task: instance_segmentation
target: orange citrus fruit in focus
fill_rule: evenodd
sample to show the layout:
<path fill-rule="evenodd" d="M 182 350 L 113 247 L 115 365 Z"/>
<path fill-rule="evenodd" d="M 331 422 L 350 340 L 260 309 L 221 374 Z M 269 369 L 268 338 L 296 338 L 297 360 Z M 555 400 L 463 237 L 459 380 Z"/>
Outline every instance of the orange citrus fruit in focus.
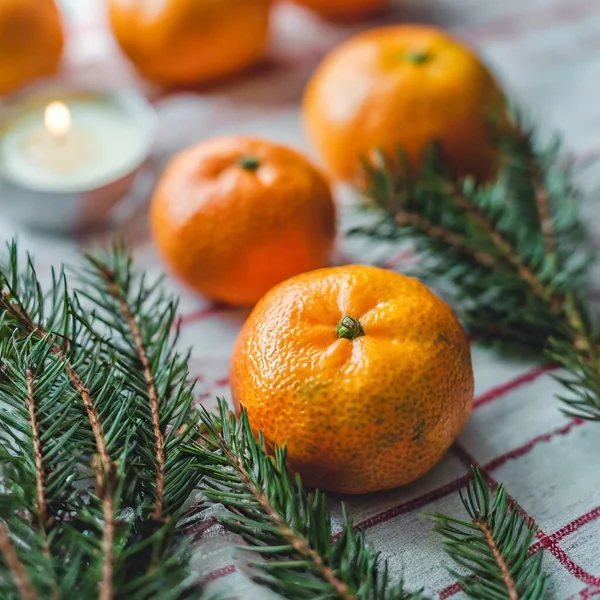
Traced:
<path fill-rule="evenodd" d="M 462 430 L 471 411 L 474 385 L 469 346 L 465 334 L 451 308 L 417 280 L 385 270 L 363 266 L 345 266 L 318 270 L 297 276 L 272 289 L 256 306 L 238 336 L 231 362 L 231 387 L 236 408 L 245 407 L 253 432 L 263 431 L 268 450 L 274 444 L 287 445 L 289 469 L 299 473 L 307 485 L 341 493 L 366 493 L 406 484 L 423 475 L 437 463 Z"/>
<path fill-rule="evenodd" d="M 297 4 L 302 5 L 316 12 L 325 18 L 337 21 L 354 20 L 377 14 L 388 8 L 390 4 L 390 0 L 292 0 Z"/>
<path fill-rule="evenodd" d="M 109 0 L 110 20 L 115 37 L 124 52 L 145 77 L 166 84 L 188 84 L 201 82 L 229 75 L 252 64 L 262 57 L 268 40 L 270 0 L 159 0 Z"/>
<path fill-rule="evenodd" d="M 472 175 L 481 181 L 495 176 L 500 154 L 491 142 L 490 120 L 496 118 L 501 121 L 504 114 L 504 101 L 502 91 L 492 75 L 474 53 L 436 28 L 423 26 L 401 25 L 370 30 L 354 37 L 331 52 L 323 61 L 308 84 L 303 101 L 303 115 L 306 132 L 334 177 L 346 180 L 359 179 L 361 157 L 370 157 L 375 149 L 381 149 L 393 157 L 400 147 L 405 151 L 413 166 L 417 168 L 428 145 L 434 140 L 440 143 L 445 157 L 457 175 Z"/>
<path fill-rule="evenodd" d="M 36 78 L 51 75 L 57 70 L 63 52 L 63 32 L 59 12 L 53 0 L 1 0 L 0 5 L 0 94 L 8 93 Z"/>
<path fill-rule="evenodd" d="M 294 275 L 327 265 L 335 235 L 335 209 L 328 184 L 320 172 L 304 157 L 291 149 L 261 140 L 239 137 L 228 137 L 205 142 L 184 151 L 174 158 L 157 186 L 152 202 L 150 215 L 152 230 L 158 249 L 175 274 L 195 290 L 215 300 L 238 305 L 253 305 L 273 286 Z"/>

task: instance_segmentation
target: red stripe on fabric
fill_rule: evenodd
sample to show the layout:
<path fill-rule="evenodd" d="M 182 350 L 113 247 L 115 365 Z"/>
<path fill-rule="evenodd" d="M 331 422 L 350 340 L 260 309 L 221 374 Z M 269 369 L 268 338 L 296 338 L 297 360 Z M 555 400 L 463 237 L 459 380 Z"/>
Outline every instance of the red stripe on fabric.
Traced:
<path fill-rule="evenodd" d="M 356 528 L 368 529 L 372 527 L 388 521 L 400 515 L 428 504 L 442 498 L 459 489 L 470 480 L 470 474 L 466 474 L 453 482 L 444 485 L 416 498 L 377 514 L 356 524 Z M 542 442 L 548 442 L 555 436 L 568 434 L 573 428 L 586 422 L 580 419 L 574 419 L 566 425 L 546 434 L 538 436 L 520 446 L 493 459 L 482 467 L 483 471 L 495 470 L 510 460 L 522 457 L 532 450 L 536 445 Z M 453 451 L 468 467 L 471 463 L 472 457 L 458 444 L 454 444 Z"/>
<path fill-rule="evenodd" d="M 530 547 L 527 554 L 528 557 L 533 555 L 536 552 L 542 547 L 542 543 L 538 540 L 530 546 Z"/>
<path fill-rule="evenodd" d="M 540 539 L 531 546 L 528 552 L 530 556 L 546 543 L 558 542 L 576 531 L 587 524 L 594 521 L 600 517 L 600 506 L 599 506 L 572 521 L 560 529 L 551 534 L 545 534 L 544 539 Z"/>
<path fill-rule="evenodd" d="M 439 596 L 439 600 L 445 600 L 455 594 L 461 591 L 461 587 L 458 583 L 454 583 L 440 591 Z"/>
<path fill-rule="evenodd" d="M 572 429 L 585 423 L 584 419 L 574 419 L 566 425 L 550 432 L 533 438 L 524 444 L 493 459 L 484 466 L 485 470 L 495 470 L 507 462 L 521 457 L 527 454 L 538 444 L 542 442 L 550 442 L 554 437 L 567 435 Z"/>
<path fill-rule="evenodd" d="M 595 586 L 588 586 L 581 590 L 576 594 L 569 596 L 568 600 L 584 599 L 585 600 L 600 594 L 600 588 Z"/>
<path fill-rule="evenodd" d="M 527 555 L 531 555 L 543 546 L 543 541 L 547 539 L 549 543 L 554 542 L 558 542 L 576 531 L 582 527 L 600 518 L 600 505 L 570 522 L 558 530 L 545 536 L 544 540 L 540 539 L 531 546 Z"/>
<path fill-rule="evenodd" d="M 191 323 L 196 322 L 213 315 L 217 313 L 224 308 L 222 305 L 215 305 L 217 304 L 204 307 L 186 315 L 180 316 L 179 323 L 181 327 L 185 326 Z"/>
<path fill-rule="evenodd" d="M 203 537 L 204 533 L 213 527 L 219 524 L 215 517 L 209 517 L 209 518 L 186 531 L 186 534 L 195 539 L 199 539 Z"/>
<path fill-rule="evenodd" d="M 554 533 L 550 537 L 555 541 L 559 541 L 584 526 L 600 518 L 600 506 L 598 506 L 569 523 Z"/>
<path fill-rule="evenodd" d="M 541 542 L 543 547 L 551 553 L 559 562 L 562 566 L 574 576 L 590 586 L 600 586 L 600 577 L 594 576 L 586 571 L 571 558 L 564 549 L 559 546 L 558 543 L 547 540 L 545 536 L 541 530 L 538 530 L 537 535 Z"/>
<path fill-rule="evenodd" d="M 229 384 L 230 380 L 228 376 L 226 376 L 219 379 L 215 380 L 214 384 L 218 387 L 222 387 L 230 385 Z"/>
<path fill-rule="evenodd" d="M 551 364 L 536 368 L 516 378 L 496 387 L 492 388 L 480 396 L 474 399 L 473 408 L 477 408 L 493 401 L 509 392 L 514 390 L 527 383 L 531 383 L 540 377 L 558 368 L 557 364 Z"/>
<path fill-rule="evenodd" d="M 394 256 L 383 264 L 382 267 L 386 269 L 392 269 L 398 266 L 402 262 L 410 259 L 415 257 L 415 253 L 411 250 L 405 249 Z"/>
<path fill-rule="evenodd" d="M 203 583 L 207 584 L 215 581 L 222 578 L 230 575 L 236 572 L 237 570 L 235 565 L 231 564 L 213 571 L 203 578 Z"/>
<path fill-rule="evenodd" d="M 600 577 L 596 577 L 587 572 L 579 565 L 573 561 L 563 548 L 540 528 L 537 530 L 536 535 L 542 546 L 550 552 L 566 570 L 579 579 L 590 585 L 600 585 Z M 457 444 L 454 445 L 457 455 L 466 465 L 470 464 L 479 467 L 481 472 L 493 488 L 499 484 L 489 474 L 484 467 L 479 466 L 476 460 L 466 449 Z M 535 519 L 529 515 L 521 505 L 507 492 L 507 500 L 513 505 L 520 515 L 527 519 L 530 524 L 536 523 Z"/>
<path fill-rule="evenodd" d="M 470 474 L 466 474 L 461 477 L 449 483 L 423 495 L 384 511 L 355 524 L 354 528 L 367 530 L 375 526 L 386 522 L 400 515 L 423 507 L 456 491 L 467 483 L 470 478 Z M 337 533 L 332 536 L 333 540 L 339 538 L 341 533 Z"/>

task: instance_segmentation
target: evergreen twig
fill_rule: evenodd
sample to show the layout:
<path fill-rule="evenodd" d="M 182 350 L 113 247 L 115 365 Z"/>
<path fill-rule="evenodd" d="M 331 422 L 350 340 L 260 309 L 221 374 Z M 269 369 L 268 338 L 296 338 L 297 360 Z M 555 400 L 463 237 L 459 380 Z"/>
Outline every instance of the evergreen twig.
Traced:
<path fill-rule="evenodd" d="M 41 529 L 45 532 L 47 517 L 45 483 L 45 472 L 43 462 L 39 423 L 36 411 L 35 402 L 34 375 L 32 369 L 26 369 L 26 375 L 27 395 L 26 402 L 30 418 L 36 473 L 37 505 L 37 511 Z"/>
<path fill-rule="evenodd" d="M 432 514 L 438 523 L 436 530 L 445 538 L 444 545 L 447 552 L 460 568 L 466 569 L 467 574 L 450 570 L 460 583 L 463 590 L 469 597 L 478 600 L 542 600 L 546 594 L 548 582 L 542 568 L 542 554 L 539 550 L 530 556 L 529 548 L 535 536 L 536 527 L 527 519 L 521 516 L 516 507 L 511 507 L 502 485 L 498 486 L 493 497 L 481 473 L 476 467 L 472 467 L 473 478 L 461 498 L 470 520 L 466 521 L 440 514 Z"/>
<path fill-rule="evenodd" d="M 16 586 L 21 596 L 22 600 L 37 600 L 37 594 L 30 581 L 29 576 L 9 538 L 9 533 L 7 528 L 0 520 L 0 552 L 4 557 L 12 576 Z"/>
<path fill-rule="evenodd" d="M 579 197 L 556 142 L 540 150 L 533 134 L 516 114 L 512 116 L 512 125 L 499 141 L 503 155 L 504 169 L 494 185 L 477 185 L 470 179 L 459 182 L 446 170 L 441 152 L 435 145 L 429 150 L 419 176 L 412 173 L 400 150 L 398 161 L 381 154 L 374 163 L 365 163 L 367 207 L 374 208 L 380 219 L 372 226 L 360 227 L 351 232 L 378 238 L 396 239 L 403 236 L 411 237 L 424 254 L 417 275 L 430 283 L 447 283 L 446 295 L 456 298 L 455 307 L 472 336 L 492 342 L 506 342 L 544 351 L 572 373 L 568 386 L 572 396 L 564 398 L 566 414 L 592 420 L 600 421 L 600 396 L 597 392 L 600 375 L 600 358 L 597 351 L 598 337 L 587 308 L 588 270 L 592 255 L 586 232 L 579 218 Z"/>
<path fill-rule="evenodd" d="M 389 581 L 387 564 L 366 543 L 362 532 L 353 530 L 352 524 L 344 508 L 344 522 L 341 535 L 334 540 L 325 496 L 318 490 L 310 494 L 306 492 L 299 478 L 289 474 L 286 468 L 286 450 L 275 446 L 272 456 L 265 452 L 262 436 L 255 440 L 244 411 L 239 419 L 229 412 L 225 401 L 220 400 L 218 417 L 203 411 L 202 418 L 205 431 L 199 442 L 189 447 L 189 451 L 197 460 L 196 466 L 204 475 L 205 495 L 209 500 L 220 503 L 228 510 L 218 518 L 227 528 L 242 535 L 249 545 L 243 548 L 253 550 L 263 558 L 253 563 L 262 573 L 256 577 L 258 582 L 270 586 L 286 598 L 296 600 L 309 599 L 374 600 L 426 600 L 422 592 L 408 593 L 401 583 L 393 584 Z"/>
<path fill-rule="evenodd" d="M 105 281 L 109 293 L 119 305 L 124 320 L 133 339 L 137 355 L 142 366 L 144 376 L 148 390 L 148 399 L 151 411 L 153 431 L 156 447 L 156 489 L 155 510 L 152 517 L 158 520 L 162 518 L 163 506 L 165 458 L 164 437 L 161 429 L 159 407 L 159 399 L 154 376 L 143 337 L 137 322 L 127 301 L 126 292 L 118 284 L 115 271 L 91 256 L 87 258 Z"/>
<path fill-rule="evenodd" d="M 199 417 L 193 406 L 194 399 L 193 386 L 188 377 L 189 352 L 181 354 L 177 349 L 178 336 L 177 301 L 165 294 L 160 281 L 147 282 L 145 276 L 134 274 L 132 259 L 122 244 L 115 244 L 105 255 L 86 255 L 86 268 L 77 272 L 84 286 L 76 292 L 77 303 L 76 318 L 120 358 L 119 364 L 128 383 L 145 403 L 140 409 L 151 424 L 151 434 L 155 441 L 153 455 L 144 455 L 144 461 L 154 464 L 155 474 L 151 481 L 144 481 L 147 490 L 154 498 L 154 519 L 158 520 L 182 507 L 190 492 L 198 482 L 187 470 L 190 459 L 181 453 L 181 448 L 190 441 Z M 87 309 L 81 305 L 80 299 L 89 301 L 94 310 L 93 318 L 110 334 L 104 336 L 101 328 L 90 322 Z"/>
<path fill-rule="evenodd" d="M 115 535 L 114 492 L 114 464 L 109 454 L 100 418 L 90 391 L 68 357 L 66 350 L 70 345 L 64 343 L 62 348 L 53 334 L 47 331 L 42 324 L 36 323 L 21 303 L 16 290 L 9 288 L 0 295 L 0 308 L 16 317 L 26 335 L 33 336 L 47 344 L 50 351 L 63 365 L 73 388 L 77 393 L 85 408 L 95 441 L 97 454 L 91 464 L 95 473 L 97 492 L 102 504 L 102 512 L 104 524 L 101 546 L 103 558 L 99 600 L 110 600 L 114 597 L 113 584 L 114 540 Z M 41 455 L 38 432 L 34 413 L 31 424 L 37 468 L 41 465 Z M 28 403 L 32 384 L 28 376 L 27 387 L 27 397 Z M 36 476 L 39 494 L 39 469 Z M 32 372 L 28 368 L 27 373 Z"/>
<path fill-rule="evenodd" d="M 173 312 L 147 313 L 137 330 L 147 356 L 147 376 L 169 386 L 155 386 L 164 456 L 164 491 L 151 494 L 145 483 L 156 480 L 157 440 L 155 435 L 156 413 L 148 403 L 149 386 L 130 361 L 134 352 L 120 354 L 110 340 L 139 316 L 134 312 L 113 311 L 113 335 L 106 336 L 100 319 L 82 309 L 80 298 L 85 291 L 69 292 L 64 274 L 53 274 L 53 284 L 47 295 L 43 292 L 30 259 L 25 268 L 20 267 L 15 244 L 10 249 L 8 266 L 0 274 L 0 466 L 3 480 L 0 489 L 4 542 L 0 558 L 0 595 L 8 600 L 21 597 L 25 573 L 36 598 L 78 597 L 105 600 L 127 596 L 136 600 L 152 597 L 179 600 L 199 590 L 187 580 L 189 553 L 181 532 L 175 530 L 184 505 L 199 480 L 187 469 L 190 459 L 179 450 L 188 441 L 197 418 L 192 415 L 192 393 L 184 363 L 175 352 L 176 335 L 171 335 Z M 120 282 L 133 280 L 130 258 L 121 250 L 112 256 L 119 261 L 110 265 L 123 303 L 128 297 Z M 160 332 L 160 355 L 152 354 L 148 331 Z M 166 498 L 160 519 L 154 519 L 158 497 Z"/>

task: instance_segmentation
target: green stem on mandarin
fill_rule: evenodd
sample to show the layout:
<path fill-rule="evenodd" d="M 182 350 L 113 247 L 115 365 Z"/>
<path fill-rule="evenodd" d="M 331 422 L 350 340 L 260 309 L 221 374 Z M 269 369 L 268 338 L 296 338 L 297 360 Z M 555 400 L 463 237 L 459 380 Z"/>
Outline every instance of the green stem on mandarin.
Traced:
<path fill-rule="evenodd" d="M 409 62 L 413 64 L 418 65 L 423 64 L 429 61 L 431 57 L 427 52 L 410 52 L 405 54 L 405 59 Z"/>
<path fill-rule="evenodd" d="M 238 165 L 247 170 L 252 171 L 256 170 L 260 165 L 260 163 L 257 157 L 252 155 L 245 155 L 238 160 Z"/>
<path fill-rule="evenodd" d="M 344 316 L 336 327 L 336 332 L 339 338 L 352 340 L 358 337 L 365 335 L 363 328 L 358 320 L 348 316 Z"/>

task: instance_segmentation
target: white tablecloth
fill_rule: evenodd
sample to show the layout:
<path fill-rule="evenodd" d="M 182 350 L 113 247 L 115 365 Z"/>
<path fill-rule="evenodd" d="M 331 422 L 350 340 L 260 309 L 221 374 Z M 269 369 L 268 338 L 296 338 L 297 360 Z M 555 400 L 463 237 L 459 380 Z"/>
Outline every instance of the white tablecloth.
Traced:
<path fill-rule="evenodd" d="M 546 548 L 545 567 L 551 575 L 551 598 L 588 598 L 600 594 L 600 426 L 565 418 L 554 395 L 559 388 L 545 365 L 506 360 L 473 345 L 476 386 L 475 412 L 458 442 L 432 472 L 408 487 L 370 496 L 345 498 L 356 521 L 365 528 L 369 540 L 390 562 L 394 576 L 404 574 L 408 587 L 423 587 L 436 598 L 461 597 L 444 567 L 448 563 L 424 511 L 463 515 L 457 490 L 465 484 L 469 464 L 478 463 L 493 480 L 504 482 L 511 497 L 540 527 L 535 545 Z M 427 22 L 443 26 L 477 48 L 515 100 L 528 108 L 544 128 L 559 130 L 580 166 L 587 164 L 600 151 L 600 0 L 404 0 L 387 22 Z M 333 27 L 290 5 L 277 6 L 269 63 L 251 78 L 200 93 L 167 94 L 137 80 L 118 52 L 108 30 L 101 0 L 62 0 L 70 30 L 65 75 L 78 81 L 104 81 L 112 85 L 140 85 L 155 102 L 162 119 L 156 153 L 163 160 L 180 148 L 203 138 L 228 133 L 252 133 L 309 151 L 300 129 L 298 107 L 303 85 L 325 51 L 360 28 L 378 24 L 374 22 L 355 27 Z M 173 292 L 181 293 L 184 322 L 182 344 L 193 346 L 192 372 L 198 379 L 198 402 L 212 406 L 216 395 L 228 395 L 228 360 L 234 339 L 247 312 L 217 308 L 185 291 L 172 281 Z M 249 581 L 241 558 L 232 546 L 240 541 L 217 527 L 207 514 L 207 522 L 196 533 L 198 575 L 208 583 L 207 591 L 231 598 L 263 600 L 273 595 Z M 46 274 L 50 265 L 75 260 L 80 247 L 104 241 L 105 234 L 67 239 L 16 230 L 11 223 L 0 221 L 0 235 L 7 240 L 17 234 L 23 246 L 37 255 L 40 270 Z M 405 258 L 394 247 L 341 240 L 336 262 L 374 262 L 402 270 Z M 144 204 L 125 225 L 125 233 L 136 254 L 139 266 L 155 273 L 161 269 L 147 231 Z M 600 241 L 596 203 L 591 198 L 585 214 Z M 581 183 L 593 191 L 594 178 L 582 168 Z M 339 509 L 336 498 L 331 507 L 338 523 Z"/>

